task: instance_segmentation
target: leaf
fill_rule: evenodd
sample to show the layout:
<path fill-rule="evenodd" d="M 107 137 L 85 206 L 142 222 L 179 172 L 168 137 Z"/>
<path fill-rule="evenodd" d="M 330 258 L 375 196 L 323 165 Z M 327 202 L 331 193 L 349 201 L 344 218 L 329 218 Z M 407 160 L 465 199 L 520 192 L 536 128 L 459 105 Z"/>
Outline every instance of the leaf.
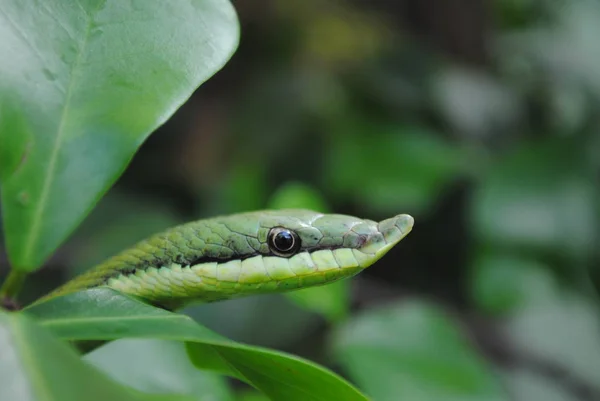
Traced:
<path fill-rule="evenodd" d="M 545 302 L 530 303 L 515 311 L 507 318 L 504 329 L 516 352 L 529 358 L 541 361 L 550 366 L 558 367 L 562 370 L 567 372 L 578 380 L 595 389 L 595 394 L 600 394 L 600 331 L 600 320 L 598 313 L 598 307 L 582 296 L 565 289 L 561 289 L 556 281 L 546 280 L 551 286 L 543 290 L 552 297 L 546 296 Z"/>
<path fill-rule="evenodd" d="M 523 105 L 523 100 L 517 90 L 508 86 L 505 81 L 496 78 L 493 74 L 466 68 L 446 67 L 437 72 L 431 82 L 433 103 L 437 108 L 452 131 L 468 138 L 472 138 L 476 140 L 513 129 L 521 116 Z"/>
<path fill-rule="evenodd" d="M 366 312 L 340 327 L 333 338 L 333 348 L 336 359 L 340 361 L 349 375 L 377 401 L 476 401 L 507 400 L 498 382 L 481 356 L 476 353 L 454 322 L 437 308 L 429 304 L 413 301 Z"/>
<path fill-rule="evenodd" d="M 250 391 L 246 391 L 239 393 L 236 399 L 238 401 L 270 401 L 269 398 L 265 397 L 264 395 L 260 393 L 255 391 L 249 390 Z"/>
<path fill-rule="evenodd" d="M 187 342 L 189 355 L 196 366 L 236 377 L 254 386 L 274 400 L 367 400 L 364 396 L 351 385 L 335 374 L 310 362 L 287 354 L 233 342 L 199 325 L 187 316 L 173 313 L 150 306 L 108 288 L 99 288 L 52 299 L 29 308 L 25 312 L 35 315 L 42 325 L 59 337 L 68 340 L 111 340 L 125 338 L 152 338 Z"/>
<path fill-rule="evenodd" d="M 184 344 L 177 342 L 147 339 L 126 339 L 113 342 L 85 356 L 85 360 L 104 372 L 116 381 L 146 393 L 168 393 L 189 395 L 188 400 L 204 401 L 209 400 L 228 401 L 233 400 L 233 396 L 224 377 L 197 370 L 188 358 Z"/>
<path fill-rule="evenodd" d="M 537 24 L 527 29 L 516 31 L 511 35 L 504 38 L 504 50 L 502 56 L 512 59 L 518 58 L 521 63 L 525 62 L 536 66 L 538 77 L 543 73 L 548 86 L 559 85 L 571 85 L 575 86 L 584 93 L 592 94 L 597 100 L 600 95 L 600 73 L 597 68 L 600 58 L 598 51 L 597 38 L 600 33 L 597 21 L 600 16 L 600 7 L 596 1 L 585 0 L 577 2 L 566 2 L 555 8 L 555 21 L 551 24 Z M 562 112 L 558 108 L 555 112 Z"/>
<path fill-rule="evenodd" d="M 482 240 L 497 246 L 532 249 L 550 252 L 559 252 L 579 259 L 592 251 L 597 234 L 596 218 L 598 201 L 593 176 L 587 172 L 584 163 L 580 157 L 579 144 L 571 138 L 558 138 L 539 143 L 525 145 L 512 154 L 508 155 L 495 165 L 474 195 L 472 221 L 475 229 Z"/>
<path fill-rule="evenodd" d="M 280 187 L 272 196 L 269 202 L 269 209 L 282 209 L 295 208 L 308 209 L 325 213 L 329 211 L 329 208 L 320 193 L 310 186 L 299 182 L 288 182 Z"/>
<path fill-rule="evenodd" d="M 16 269 L 33 272 L 63 242 L 123 171 L 137 149 L 150 133 L 167 120 L 195 89 L 225 64 L 237 46 L 238 24 L 234 10 L 227 0 L 185 0 L 174 2 L 155 0 L 89 0 L 72 3 L 62 1 L 6 0 L 0 6 L 0 109 L 11 109 L 11 118 L 2 124 L 0 149 L 19 156 L 19 160 L 0 161 L 4 222 L 10 259 Z"/>
<path fill-rule="evenodd" d="M 553 296 L 549 288 L 552 278 L 548 273 L 548 267 L 537 261 L 505 254 L 488 253 L 476 259 L 471 279 L 471 289 L 473 298 L 478 306 L 487 313 L 506 315 L 527 304 L 547 302 L 548 298 Z"/>
<path fill-rule="evenodd" d="M 437 198 L 448 184 L 460 174 L 464 164 L 463 160 L 465 156 L 462 150 L 429 131 L 420 128 L 376 126 L 372 122 L 357 121 L 350 122 L 339 129 L 338 135 L 332 139 L 336 142 L 328 148 L 330 154 L 326 155 L 326 166 L 323 185 L 336 196 L 345 202 L 353 200 L 370 209 L 383 213 L 398 213 L 398 208 L 409 210 L 414 214 L 422 212 L 435 204 Z"/>
<path fill-rule="evenodd" d="M 504 382 L 514 401 L 579 401 L 582 399 L 575 394 L 570 393 L 555 380 L 551 378 L 531 372 L 526 369 L 513 369 L 503 373 Z"/>
<path fill-rule="evenodd" d="M 350 280 L 342 280 L 330 284 L 289 292 L 284 295 L 296 304 L 306 309 L 320 314 L 331 322 L 338 322 L 347 317 L 349 311 L 350 295 Z"/>
<path fill-rule="evenodd" d="M 256 210 L 263 207 L 266 190 L 266 183 L 265 179 L 266 167 L 263 160 L 255 161 L 250 158 L 244 158 L 235 162 L 230 168 L 227 175 L 220 180 L 217 193 L 207 197 L 212 201 L 208 206 L 210 214 L 215 215 L 226 214 L 243 210 Z"/>
<path fill-rule="evenodd" d="M 595 388 L 596 394 L 600 394 L 600 389 L 596 383 L 600 383 L 600 320 L 597 306 L 584 297 L 567 289 L 552 275 L 551 271 L 542 264 L 524 258 L 490 255 L 482 259 L 475 265 L 477 273 L 472 277 L 476 301 L 487 310 L 492 306 L 492 311 L 497 311 L 499 305 L 502 313 L 502 332 L 505 336 L 505 341 L 511 344 L 512 351 L 522 361 L 535 361 L 536 366 L 544 365 L 545 371 L 564 372 L 558 375 L 570 381 L 569 377 L 591 388 Z M 526 373 L 510 372 L 506 374 L 506 383 L 515 388 L 514 392 L 532 392 L 536 394 L 543 394 L 543 378 L 530 375 L 524 378 L 520 376 Z M 562 392 L 573 386 L 559 383 L 548 383 L 546 387 L 563 387 Z M 523 396 L 523 400 L 537 399 Z"/>
<path fill-rule="evenodd" d="M 294 304 L 283 299 L 284 294 L 265 294 L 258 296 L 245 297 L 212 303 L 194 305 L 181 311 L 202 325 L 230 339 L 263 347 L 280 349 L 302 341 L 313 333 L 322 323 L 318 317 L 303 308 L 299 308 Z M 227 315 L 227 319 L 222 318 Z"/>
<path fill-rule="evenodd" d="M 254 386 L 275 401 L 298 400 L 324 401 L 329 400 L 367 400 L 367 398 L 340 378 L 329 371 L 317 365 L 298 358 L 289 356 L 283 358 L 281 353 L 268 350 L 249 352 L 249 348 L 243 349 L 232 347 L 213 347 L 207 344 L 195 343 L 188 343 L 188 350 L 193 361 L 199 368 L 206 369 L 235 377 Z"/>
<path fill-rule="evenodd" d="M 0 184 L 16 171 L 27 160 L 31 142 L 31 133 L 27 131 L 27 126 L 21 115 L 10 105 L 4 105 L 0 110 Z M 14 132 L 19 132 L 21 135 L 15 135 Z"/>
<path fill-rule="evenodd" d="M 56 339 L 26 316 L 14 313 L 8 314 L 0 311 L 0 392 L 0 400 L 37 401 L 103 401 L 107 400 L 122 401 L 141 400 L 133 392 L 109 379 L 92 367 L 81 361 L 77 354 L 65 344 Z"/>

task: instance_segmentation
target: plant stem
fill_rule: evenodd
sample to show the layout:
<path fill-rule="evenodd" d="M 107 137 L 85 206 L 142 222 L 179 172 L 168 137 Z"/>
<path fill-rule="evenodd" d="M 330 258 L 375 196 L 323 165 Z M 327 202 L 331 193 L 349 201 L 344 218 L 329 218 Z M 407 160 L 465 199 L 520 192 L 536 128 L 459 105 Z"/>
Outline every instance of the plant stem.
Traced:
<path fill-rule="evenodd" d="M 17 296 L 20 291 L 25 280 L 27 276 L 27 273 L 14 270 L 11 270 L 8 276 L 0 288 L 0 302 L 10 301 L 14 302 Z"/>

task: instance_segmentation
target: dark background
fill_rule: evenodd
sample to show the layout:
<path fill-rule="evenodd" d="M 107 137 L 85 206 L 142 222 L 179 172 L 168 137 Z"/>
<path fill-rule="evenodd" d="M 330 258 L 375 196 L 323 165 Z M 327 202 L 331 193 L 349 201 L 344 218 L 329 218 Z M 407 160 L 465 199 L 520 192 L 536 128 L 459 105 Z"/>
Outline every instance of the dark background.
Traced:
<path fill-rule="evenodd" d="M 291 205 L 307 206 L 379 220 L 403 212 L 415 216 L 415 230 L 380 262 L 347 283 L 350 294 L 338 300 L 338 314 L 324 318 L 282 296 L 263 296 L 193 308 L 188 312 L 213 329 L 235 339 L 294 352 L 347 373 L 328 355 L 328 339 L 333 328 L 362 312 L 414 300 L 435 304 L 462 328 L 472 347 L 485 358 L 514 400 L 600 400 L 600 338 L 596 288 L 600 281 L 598 229 L 600 153 L 599 110 L 600 72 L 600 3 L 523 0 L 399 0 L 395 1 L 258 0 L 234 2 L 242 24 L 240 48 L 226 67 L 201 87 L 187 103 L 142 146 L 126 172 L 79 229 L 32 280 L 24 300 L 31 299 L 134 242 L 174 224 L 223 213 Z"/>

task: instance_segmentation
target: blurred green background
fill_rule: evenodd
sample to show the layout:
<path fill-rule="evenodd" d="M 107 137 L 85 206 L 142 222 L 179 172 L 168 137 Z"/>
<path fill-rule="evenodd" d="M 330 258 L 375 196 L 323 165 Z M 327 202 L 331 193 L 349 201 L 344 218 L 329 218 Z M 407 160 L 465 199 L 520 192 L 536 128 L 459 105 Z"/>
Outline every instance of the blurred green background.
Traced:
<path fill-rule="evenodd" d="M 600 282 L 600 66 L 600 3 L 595 1 L 495 0 L 369 0 L 259 0 L 234 3 L 242 24 L 241 44 L 233 59 L 144 144 L 123 176 L 66 244 L 31 279 L 23 300 L 31 300 L 143 237 L 178 223 L 218 214 L 265 208 L 306 207 L 378 220 L 404 212 L 416 217 L 415 230 L 380 262 L 350 281 L 292 295 L 261 296 L 195 307 L 185 311 L 205 325 L 233 339 L 293 352 L 337 370 L 377 400 L 568 400 L 600 400 L 600 328 L 597 287 Z M 8 263 L 2 254 L 0 270 L 5 275 Z"/>

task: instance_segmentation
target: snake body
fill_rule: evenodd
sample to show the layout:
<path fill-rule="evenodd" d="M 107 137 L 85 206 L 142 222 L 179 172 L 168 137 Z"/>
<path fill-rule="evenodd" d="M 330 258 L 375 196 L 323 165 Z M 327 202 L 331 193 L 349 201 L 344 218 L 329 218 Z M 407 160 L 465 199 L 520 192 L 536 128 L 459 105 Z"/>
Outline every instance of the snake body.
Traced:
<path fill-rule="evenodd" d="M 291 209 L 242 213 L 205 219 L 174 227 L 140 242 L 60 287 L 38 302 L 81 290 L 104 286 L 135 296 L 155 305 L 173 310 L 194 302 L 210 302 L 255 294 L 279 292 L 321 285 L 354 275 L 377 261 L 412 230 L 413 217 L 403 214 L 378 222 L 340 214 L 324 214 L 308 210 Z"/>

